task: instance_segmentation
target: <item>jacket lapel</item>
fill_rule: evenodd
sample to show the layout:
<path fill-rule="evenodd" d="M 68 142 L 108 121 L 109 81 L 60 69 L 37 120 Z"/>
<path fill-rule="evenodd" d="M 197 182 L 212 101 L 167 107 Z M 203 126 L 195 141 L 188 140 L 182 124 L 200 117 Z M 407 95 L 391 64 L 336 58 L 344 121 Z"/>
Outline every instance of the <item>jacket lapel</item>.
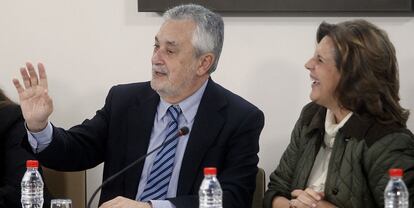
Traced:
<path fill-rule="evenodd" d="M 129 109 L 128 118 L 128 128 L 127 132 L 128 138 L 127 144 L 125 166 L 130 164 L 138 158 L 146 154 L 148 147 L 152 130 L 158 103 L 159 103 L 159 96 L 154 92 L 147 99 L 142 101 L 137 105 L 135 105 Z M 144 160 L 126 172 L 125 177 L 124 183 L 125 189 L 125 196 L 129 198 L 134 199 L 136 195 L 137 191 L 138 184 L 141 177 L 142 169 L 144 164 Z"/>
<path fill-rule="evenodd" d="M 314 162 L 322 144 L 325 130 L 324 131 L 324 126 L 326 114 L 326 108 L 316 104 L 311 104 L 308 110 L 304 112 L 302 116 L 303 124 L 308 126 L 304 132 L 305 137 L 309 140 L 304 148 L 302 155 L 307 155 L 307 157 L 301 157 L 298 163 L 297 167 L 299 167 L 294 178 L 294 182 L 292 186 L 295 189 L 306 189 L 308 180 L 313 167 Z"/>
<path fill-rule="evenodd" d="M 200 167 L 203 157 L 212 144 L 215 140 L 223 125 L 225 120 L 219 111 L 219 110 L 225 106 L 227 102 L 225 97 L 221 92 L 220 86 L 219 86 L 210 79 L 200 103 L 190 134 L 188 143 L 184 154 L 177 189 L 177 195 L 183 195 L 190 192 L 199 171 L 203 167 Z"/>

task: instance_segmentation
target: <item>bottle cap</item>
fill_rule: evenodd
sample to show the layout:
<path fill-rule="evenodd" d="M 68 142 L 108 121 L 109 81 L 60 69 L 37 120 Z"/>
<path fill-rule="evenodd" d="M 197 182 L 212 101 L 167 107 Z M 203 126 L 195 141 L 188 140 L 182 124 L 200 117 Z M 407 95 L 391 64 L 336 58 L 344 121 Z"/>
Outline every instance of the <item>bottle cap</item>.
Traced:
<path fill-rule="evenodd" d="M 37 160 L 27 160 L 26 163 L 26 167 L 29 168 L 38 168 L 39 164 Z"/>
<path fill-rule="evenodd" d="M 399 177 L 397 176 L 402 177 L 403 175 L 403 169 L 399 169 L 397 168 L 395 169 L 390 169 L 389 171 L 389 175 L 395 177 Z"/>
<path fill-rule="evenodd" d="M 217 173 L 217 171 L 215 167 L 207 167 L 205 168 L 204 169 L 204 175 L 216 175 Z"/>

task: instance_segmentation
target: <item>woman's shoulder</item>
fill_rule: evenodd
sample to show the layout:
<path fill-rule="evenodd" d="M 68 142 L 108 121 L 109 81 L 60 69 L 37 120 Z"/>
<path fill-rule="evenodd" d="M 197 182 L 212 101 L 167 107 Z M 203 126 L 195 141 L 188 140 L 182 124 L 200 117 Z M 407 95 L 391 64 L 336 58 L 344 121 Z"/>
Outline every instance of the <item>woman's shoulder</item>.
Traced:
<path fill-rule="evenodd" d="M 379 140 L 380 142 L 382 139 L 383 143 L 388 143 L 383 141 L 385 141 L 387 140 L 392 142 L 390 143 L 394 143 L 397 145 L 395 146 L 410 148 L 408 149 L 413 149 L 414 147 L 414 136 L 412 132 L 408 129 L 404 127 L 397 129 L 395 129 L 387 133 L 388 134 L 384 134 Z"/>
<path fill-rule="evenodd" d="M 379 144 L 382 145 L 389 143 L 389 145 L 384 146 L 392 146 L 388 141 L 389 141 L 397 145 L 399 144 L 404 146 L 411 143 L 414 146 L 414 136 L 408 128 L 397 123 L 390 123 L 388 124 L 380 123 L 377 121 L 373 121 L 365 133 L 365 141 L 368 147 L 375 146 Z"/>
<path fill-rule="evenodd" d="M 4 107 L 0 109 L 0 135 L 5 134 L 3 133 L 17 122 L 23 121 L 23 118 L 20 106 L 13 104 L 5 106 Z"/>
<path fill-rule="evenodd" d="M 310 128 L 310 130 L 314 129 L 323 128 L 326 112 L 326 108 L 313 102 L 310 102 L 303 107 L 298 122 L 300 126 L 306 126 Z"/>

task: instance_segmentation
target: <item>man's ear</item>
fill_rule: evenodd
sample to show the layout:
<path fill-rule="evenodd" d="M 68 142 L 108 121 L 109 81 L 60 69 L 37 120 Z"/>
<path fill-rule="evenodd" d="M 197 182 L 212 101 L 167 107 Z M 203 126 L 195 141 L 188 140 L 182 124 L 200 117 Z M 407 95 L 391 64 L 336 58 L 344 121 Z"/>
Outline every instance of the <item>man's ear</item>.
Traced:
<path fill-rule="evenodd" d="M 203 54 L 199 59 L 199 65 L 197 71 L 197 75 L 201 76 L 209 72 L 210 69 L 214 62 L 215 58 L 214 54 L 212 53 L 205 53 L 207 54 Z"/>

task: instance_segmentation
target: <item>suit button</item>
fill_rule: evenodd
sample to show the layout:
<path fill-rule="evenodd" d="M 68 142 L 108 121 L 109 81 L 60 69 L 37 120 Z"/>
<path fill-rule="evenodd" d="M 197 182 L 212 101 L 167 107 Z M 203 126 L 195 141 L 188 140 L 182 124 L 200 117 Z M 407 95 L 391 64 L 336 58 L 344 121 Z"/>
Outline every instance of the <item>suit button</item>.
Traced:
<path fill-rule="evenodd" d="M 332 191 L 333 196 L 334 195 L 337 195 L 339 191 L 337 188 L 334 188 Z"/>

